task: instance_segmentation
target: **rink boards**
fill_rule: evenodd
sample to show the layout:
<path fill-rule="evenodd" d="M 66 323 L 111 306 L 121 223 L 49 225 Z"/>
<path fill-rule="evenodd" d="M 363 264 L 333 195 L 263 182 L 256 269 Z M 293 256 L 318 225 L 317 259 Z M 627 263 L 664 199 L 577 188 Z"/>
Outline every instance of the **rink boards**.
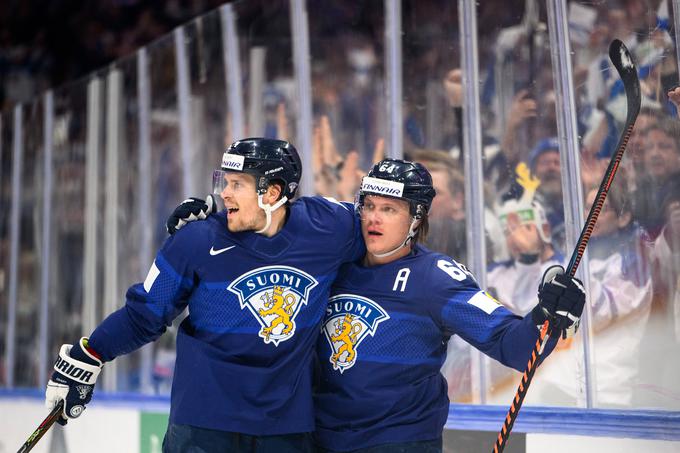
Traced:
<path fill-rule="evenodd" d="M 604 452 L 680 452 L 680 412 L 642 411 L 585 410 L 569 408 L 530 407 L 524 407 L 513 430 L 511 441 L 505 451 L 519 453 L 593 451 Z M 160 453 L 169 409 L 168 397 L 153 397 L 134 395 L 109 395 L 98 393 L 82 418 L 70 422 L 65 429 L 56 425 L 40 442 L 33 451 L 37 453 L 76 453 L 93 451 L 93 445 L 98 452 Z M 484 406 L 452 404 L 444 435 L 445 451 L 490 451 L 507 409 L 500 406 Z M 5 418 L 0 426 L 0 452 L 16 451 L 47 414 L 40 391 L 0 391 L 0 412 Z"/>

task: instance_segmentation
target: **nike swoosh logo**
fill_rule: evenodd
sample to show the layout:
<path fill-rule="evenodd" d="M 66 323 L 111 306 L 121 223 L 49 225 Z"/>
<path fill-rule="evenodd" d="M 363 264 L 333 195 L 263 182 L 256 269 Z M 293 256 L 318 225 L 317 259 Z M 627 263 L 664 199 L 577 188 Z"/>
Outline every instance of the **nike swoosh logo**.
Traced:
<path fill-rule="evenodd" d="M 215 250 L 214 247 L 211 247 L 210 252 L 209 252 L 211 256 L 214 256 L 229 250 L 235 247 L 235 245 L 221 249 Z"/>

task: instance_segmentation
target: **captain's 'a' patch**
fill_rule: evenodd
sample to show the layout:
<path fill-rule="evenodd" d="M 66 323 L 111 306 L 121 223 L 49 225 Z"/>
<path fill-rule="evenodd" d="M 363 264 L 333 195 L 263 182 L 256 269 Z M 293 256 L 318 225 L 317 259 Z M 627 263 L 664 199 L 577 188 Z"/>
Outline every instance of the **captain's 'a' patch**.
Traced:
<path fill-rule="evenodd" d="M 302 306 L 307 304 L 310 292 L 318 283 L 312 276 L 296 268 L 285 266 L 268 266 L 256 269 L 240 276 L 229 285 L 228 289 L 238 296 L 241 309 L 247 307 L 260 324 L 261 328 L 258 335 L 263 339 L 266 344 L 273 343 L 276 347 L 282 341 L 292 338 L 296 330 L 295 320 Z"/>
<path fill-rule="evenodd" d="M 330 297 L 322 329 L 323 333 L 331 347 L 331 354 L 329 360 L 335 370 L 341 373 L 350 368 L 356 363 L 359 344 L 369 335 L 374 336 L 380 323 L 390 318 L 388 314 L 375 302 L 367 298 L 350 294 L 342 294 Z"/>

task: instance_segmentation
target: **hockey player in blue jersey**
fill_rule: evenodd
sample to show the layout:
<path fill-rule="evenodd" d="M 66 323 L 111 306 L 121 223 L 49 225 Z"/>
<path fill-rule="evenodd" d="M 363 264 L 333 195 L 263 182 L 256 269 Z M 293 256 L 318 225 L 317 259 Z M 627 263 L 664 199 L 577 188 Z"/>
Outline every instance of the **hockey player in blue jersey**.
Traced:
<path fill-rule="evenodd" d="M 45 394 L 48 409 L 64 399 L 64 420 L 78 417 L 92 397 L 93 388 L 103 364 L 158 338 L 178 315 L 188 308 L 188 314 L 178 329 L 176 363 L 172 389 L 169 426 L 163 444 L 163 452 L 308 452 L 312 447 L 311 432 L 314 428 L 311 385 L 313 355 L 331 286 L 341 264 L 359 259 L 365 251 L 354 207 L 315 196 L 290 202 L 299 184 L 302 168 L 296 149 L 287 142 L 270 139 L 248 139 L 233 143 L 224 154 L 221 167 L 213 177 L 227 209 L 211 216 L 212 206 L 207 206 L 186 219 L 206 218 L 185 226 L 165 241 L 144 281 L 129 288 L 124 307 L 110 315 L 88 337 L 61 348 Z"/>
<path fill-rule="evenodd" d="M 560 332 L 574 334 L 585 302 L 585 295 L 579 282 L 567 276 L 559 265 L 548 269 L 539 288 L 539 302 L 527 318 L 516 316 L 479 288 L 471 272 L 451 258 L 431 251 L 418 244 L 427 233 L 427 213 L 435 193 L 430 175 L 422 165 L 405 161 L 387 159 L 375 165 L 362 182 L 358 203 L 362 230 L 367 252 L 362 260 L 343 266 L 333 286 L 317 350 L 321 373 L 315 398 L 316 440 L 321 452 L 441 452 L 443 427 L 449 411 L 446 382 L 439 371 L 445 359 L 447 340 L 457 334 L 478 349 L 508 366 L 523 371 L 539 333 L 538 326 L 550 317 Z M 554 340 L 547 345 L 546 354 L 554 347 Z"/>

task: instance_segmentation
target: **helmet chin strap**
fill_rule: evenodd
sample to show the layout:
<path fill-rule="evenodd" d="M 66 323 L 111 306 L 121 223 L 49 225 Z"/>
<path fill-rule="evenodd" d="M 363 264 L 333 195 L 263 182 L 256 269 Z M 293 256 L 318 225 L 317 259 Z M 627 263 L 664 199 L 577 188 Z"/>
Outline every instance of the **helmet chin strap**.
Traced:
<path fill-rule="evenodd" d="M 397 247 L 391 251 L 380 254 L 371 253 L 372 255 L 378 258 L 381 258 L 393 255 L 395 253 L 408 244 L 409 244 L 415 235 L 416 231 L 415 225 L 419 219 L 414 216 L 409 228 L 409 231 L 404 241 Z"/>
<path fill-rule="evenodd" d="M 273 205 L 263 203 L 263 194 L 258 194 L 258 206 L 265 212 L 266 218 L 266 225 L 261 229 L 254 232 L 257 233 L 262 233 L 266 231 L 271 225 L 272 213 L 274 211 L 286 203 L 288 199 L 285 195 Z"/>

